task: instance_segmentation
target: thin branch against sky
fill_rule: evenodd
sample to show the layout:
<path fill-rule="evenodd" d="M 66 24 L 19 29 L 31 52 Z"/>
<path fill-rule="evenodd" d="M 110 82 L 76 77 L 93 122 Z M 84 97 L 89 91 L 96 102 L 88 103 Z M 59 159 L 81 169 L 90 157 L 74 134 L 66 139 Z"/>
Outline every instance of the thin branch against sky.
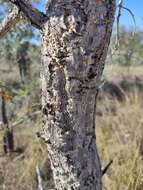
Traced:
<path fill-rule="evenodd" d="M 124 2 L 123 6 L 129 8 L 133 13 L 135 17 L 137 28 L 143 29 L 143 22 L 142 17 L 143 19 L 143 13 L 142 9 L 143 5 L 143 0 L 124 0 Z M 127 26 L 125 27 L 130 27 L 134 25 L 133 21 L 130 15 L 126 10 L 122 10 L 122 15 L 120 19 L 120 22 L 121 24 Z"/>

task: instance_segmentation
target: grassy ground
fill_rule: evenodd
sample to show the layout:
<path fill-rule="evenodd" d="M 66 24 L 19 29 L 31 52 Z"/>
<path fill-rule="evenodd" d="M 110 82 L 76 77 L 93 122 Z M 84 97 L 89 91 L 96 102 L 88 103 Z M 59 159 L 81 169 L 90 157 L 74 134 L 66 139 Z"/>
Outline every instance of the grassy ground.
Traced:
<path fill-rule="evenodd" d="M 103 113 L 102 117 L 97 117 L 97 142 L 103 166 L 107 164 L 110 159 L 114 160 L 113 164 L 107 173 L 103 178 L 104 189 L 107 190 L 142 190 L 143 188 L 143 144 L 142 146 L 143 140 L 143 120 L 142 116 L 143 110 L 143 100 L 141 94 L 129 94 L 126 102 L 122 103 L 117 102 L 114 100 L 109 101 L 109 100 L 98 102 L 98 106 L 102 105 L 105 111 Z"/>
<path fill-rule="evenodd" d="M 96 128 L 98 148 L 102 164 L 104 167 L 111 159 L 115 160 L 103 178 L 103 182 L 104 190 L 143 190 L 143 119 L 142 115 L 143 111 L 143 94 L 134 92 L 126 95 L 126 102 L 119 102 L 114 99 L 104 98 L 98 101 L 97 113 L 99 109 L 102 114 L 97 114 L 96 121 L 97 120 Z M 36 190 L 36 175 L 35 168 L 37 164 L 40 166 L 42 177 L 49 183 L 48 186 L 52 186 L 50 166 L 45 148 L 36 136 L 36 132 L 41 128 L 41 117 L 39 116 L 33 120 L 28 121 L 14 128 L 15 143 L 15 147 L 22 151 L 18 153 L 16 152 L 11 155 L 4 156 L 1 146 L 0 153 L 0 190 Z M 136 67 L 130 68 L 115 66 L 107 66 L 105 70 L 105 76 L 112 81 L 112 77 L 134 76 L 142 75 L 143 67 Z M 10 81 L 19 81 L 19 76 L 16 68 L 15 66 L 12 72 L 8 73 L 7 68 L 3 66 L 0 70 L 1 80 Z M 29 109 L 26 107 L 21 107 L 17 117 L 20 117 L 23 111 Z M 2 131 L 0 131 L 0 135 L 2 138 Z M 7 71 L 3 72 L 2 73 L 2 69 Z"/>

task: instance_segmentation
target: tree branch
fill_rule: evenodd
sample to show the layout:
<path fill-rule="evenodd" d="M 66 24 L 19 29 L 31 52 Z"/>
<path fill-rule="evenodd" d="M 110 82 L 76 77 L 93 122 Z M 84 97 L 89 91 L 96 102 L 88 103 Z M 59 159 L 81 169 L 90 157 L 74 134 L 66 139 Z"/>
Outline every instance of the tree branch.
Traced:
<path fill-rule="evenodd" d="M 37 28 L 40 29 L 42 28 L 42 24 L 47 20 L 47 16 L 43 13 L 39 11 L 39 10 L 35 8 L 30 4 L 28 0 L 9 0 L 11 3 L 17 6 L 17 8 L 14 8 L 10 14 L 7 17 L 0 25 L 0 38 L 1 38 L 12 28 L 21 20 L 24 19 L 25 16 L 31 23 L 33 25 Z M 20 14 L 20 10 L 22 13 L 24 14 Z"/>
<path fill-rule="evenodd" d="M 135 29 L 134 28 L 133 36 L 135 34 L 137 26 L 136 25 L 136 20 L 134 15 L 132 11 L 128 8 L 121 5 L 121 8 L 127 10 L 131 16 L 132 17 Z"/>
<path fill-rule="evenodd" d="M 10 29 L 14 27 L 22 18 L 21 13 L 20 15 L 18 9 L 13 9 L 13 11 L 8 15 L 6 19 L 4 19 L 4 20 L 0 25 L 0 38 L 2 38 L 9 30 L 10 32 Z"/>
<path fill-rule="evenodd" d="M 29 0 L 9 0 L 12 4 L 16 5 L 20 11 L 22 11 L 26 17 L 31 23 L 33 25 L 37 28 L 40 29 L 42 28 L 42 25 L 45 21 L 47 17 L 44 13 L 41 12 L 37 9 L 32 6 L 30 2 L 29 4 Z"/>
<path fill-rule="evenodd" d="M 123 0 L 119 0 L 118 8 L 117 15 L 117 24 L 116 31 L 117 29 L 116 36 L 116 40 L 115 49 L 117 50 L 120 44 L 120 34 L 118 33 L 120 33 L 119 29 L 120 31 L 119 25 L 121 14 L 122 9 L 123 9 L 127 10 L 130 14 L 133 20 L 135 28 L 133 34 L 134 35 L 136 31 L 136 22 L 135 17 L 133 13 L 130 9 L 123 6 Z"/>
<path fill-rule="evenodd" d="M 117 23 L 116 30 L 117 30 L 116 35 L 116 40 L 115 49 L 118 49 L 119 45 L 119 38 L 120 40 L 119 31 L 119 25 L 121 14 L 122 7 L 123 3 L 123 0 L 120 0 L 119 2 L 118 9 L 117 17 L 117 21 L 116 25 Z"/>

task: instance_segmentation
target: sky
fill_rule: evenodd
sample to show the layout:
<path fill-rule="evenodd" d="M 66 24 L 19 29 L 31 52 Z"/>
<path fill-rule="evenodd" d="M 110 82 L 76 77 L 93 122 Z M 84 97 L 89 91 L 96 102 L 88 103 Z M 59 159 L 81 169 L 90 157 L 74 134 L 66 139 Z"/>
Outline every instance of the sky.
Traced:
<path fill-rule="evenodd" d="M 131 10 L 135 17 L 137 28 L 142 29 L 143 29 L 143 18 L 142 20 L 143 16 L 143 0 L 124 0 L 123 6 L 129 8 Z M 131 16 L 128 11 L 124 10 L 122 10 L 122 14 L 120 20 L 120 24 L 123 25 L 124 25 L 128 28 L 129 28 L 134 25 L 133 20 Z M 41 3 L 40 3 L 36 6 L 42 11 L 46 10 L 44 8 L 44 3 L 48 0 L 40 0 Z M 117 0 L 117 4 L 118 2 L 120 0 Z"/>
<path fill-rule="evenodd" d="M 137 28 L 141 29 L 142 31 L 143 29 L 143 0 L 124 0 L 124 4 L 123 5 L 131 10 L 135 17 Z M 132 26 L 133 24 L 133 20 L 131 16 L 126 10 L 122 10 L 122 15 L 120 21 L 120 23 L 128 27 Z"/>

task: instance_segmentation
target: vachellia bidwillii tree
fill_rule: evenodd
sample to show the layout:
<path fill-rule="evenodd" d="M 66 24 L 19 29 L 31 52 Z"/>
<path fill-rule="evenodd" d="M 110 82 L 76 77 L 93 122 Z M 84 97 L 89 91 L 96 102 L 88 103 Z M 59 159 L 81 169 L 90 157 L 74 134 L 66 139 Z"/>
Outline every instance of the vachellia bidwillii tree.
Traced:
<path fill-rule="evenodd" d="M 56 190 L 102 190 L 102 185 L 101 181 L 102 175 L 101 166 L 96 146 L 95 123 L 96 100 L 106 57 L 111 35 L 114 18 L 115 4 L 115 0 L 50 0 L 46 3 L 46 13 L 43 13 L 38 10 L 27 0 L 8 0 L 15 5 L 14 9 L 0 25 L 0 37 L 2 37 L 22 19 L 27 19 L 34 26 L 40 30 L 41 34 L 41 71 L 42 93 L 43 132 L 50 160 Z"/>

